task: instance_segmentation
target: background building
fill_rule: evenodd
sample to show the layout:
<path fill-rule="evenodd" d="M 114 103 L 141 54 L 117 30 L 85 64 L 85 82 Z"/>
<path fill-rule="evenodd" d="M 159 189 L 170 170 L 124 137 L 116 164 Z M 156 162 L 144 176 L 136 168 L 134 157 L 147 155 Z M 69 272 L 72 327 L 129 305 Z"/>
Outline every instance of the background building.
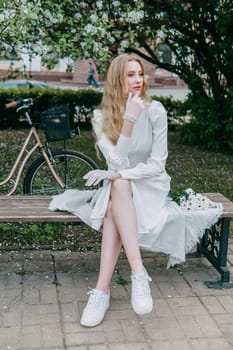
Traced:
<path fill-rule="evenodd" d="M 9 78 L 9 71 L 13 73 L 14 78 L 24 78 L 49 82 L 71 83 L 81 85 L 87 85 L 87 74 L 90 60 L 95 65 L 94 61 L 90 59 L 77 59 L 73 64 L 73 72 L 69 73 L 66 72 L 66 66 L 71 63 L 68 58 L 60 59 L 57 65 L 51 70 L 49 70 L 41 64 L 41 60 L 39 56 L 37 56 L 30 60 L 28 54 L 23 54 L 20 60 L 13 58 L 6 60 L 0 58 L 0 80 L 7 79 Z M 157 68 L 152 64 L 144 60 L 146 73 L 148 75 L 149 85 L 152 86 L 185 86 L 184 82 L 177 76 L 165 70 Z M 96 78 L 100 81 L 104 81 L 104 76 L 99 76 L 96 71 Z"/>

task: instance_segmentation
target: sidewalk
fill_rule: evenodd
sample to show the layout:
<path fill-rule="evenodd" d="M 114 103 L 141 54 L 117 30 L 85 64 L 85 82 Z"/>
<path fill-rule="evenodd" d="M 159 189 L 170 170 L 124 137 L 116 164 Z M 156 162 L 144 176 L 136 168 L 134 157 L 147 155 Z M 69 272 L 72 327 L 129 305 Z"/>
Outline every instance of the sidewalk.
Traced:
<path fill-rule="evenodd" d="M 129 268 L 125 258 L 121 257 L 118 266 L 118 272 L 114 276 L 111 289 L 112 299 L 110 308 L 103 323 L 99 326 L 91 329 L 80 327 L 79 322 L 81 312 L 87 299 L 87 287 L 94 287 L 96 281 L 99 258 L 99 254 L 90 252 L 84 253 L 42 251 L 2 253 L 0 257 L 0 350 L 142 350 L 228 350 L 233 349 L 233 289 L 217 290 L 209 289 L 203 284 L 203 280 L 216 280 L 220 277 L 213 267 L 203 258 L 188 257 L 187 262 L 182 266 L 166 270 L 166 258 L 160 254 L 143 253 L 144 263 L 153 280 L 151 286 L 155 304 L 155 309 L 151 314 L 139 317 L 132 311 L 130 300 Z M 231 277 L 233 281 L 233 240 L 231 240 L 229 250 L 229 265 L 231 269 Z"/>

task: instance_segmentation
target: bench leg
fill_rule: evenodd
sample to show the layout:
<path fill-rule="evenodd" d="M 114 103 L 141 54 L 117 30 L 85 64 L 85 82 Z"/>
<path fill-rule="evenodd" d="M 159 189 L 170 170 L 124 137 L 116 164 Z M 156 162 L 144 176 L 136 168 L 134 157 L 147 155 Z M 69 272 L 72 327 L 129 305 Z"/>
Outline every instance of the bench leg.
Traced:
<path fill-rule="evenodd" d="M 230 218 L 221 218 L 219 222 L 211 227 L 211 229 L 207 229 L 204 234 L 200 242 L 197 247 L 197 252 L 201 253 L 205 256 L 221 275 L 221 280 L 217 281 L 205 281 L 206 287 L 219 289 L 224 288 L 233 288 L 233 283 L 230 282 L 230 273 L 227 264 L 228 240 L 229 236 Z"/>

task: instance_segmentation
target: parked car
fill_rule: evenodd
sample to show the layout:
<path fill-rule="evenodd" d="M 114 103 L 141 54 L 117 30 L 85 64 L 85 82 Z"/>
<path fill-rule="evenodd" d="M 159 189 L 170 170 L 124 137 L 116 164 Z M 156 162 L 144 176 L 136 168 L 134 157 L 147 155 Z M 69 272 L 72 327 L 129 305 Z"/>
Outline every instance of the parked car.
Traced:
<path fill-rule="evenodd" d="M 8 80 L 0 82 L 0 88 L 37 88 L 45 88 L 49 86 L 49 85 L 41 81 L 31 80 Z"/>

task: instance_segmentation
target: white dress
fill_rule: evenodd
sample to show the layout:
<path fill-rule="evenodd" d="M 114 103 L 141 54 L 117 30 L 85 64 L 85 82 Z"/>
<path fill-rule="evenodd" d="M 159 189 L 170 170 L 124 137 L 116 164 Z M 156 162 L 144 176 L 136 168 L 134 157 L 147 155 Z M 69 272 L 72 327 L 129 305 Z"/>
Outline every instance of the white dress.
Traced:
<path fill-rule="evenodd" d="M 168 267 L 185 261 L 185 254 L 192 249 L 204 232 L 205 228 L 211 227 L 218 219 L 222 212 L 221 204 L 215 205 L 211 202 L 209 207 L 201 210 L 188 210 L 177 205 L 168 195 L 170 188 L 170 178 L 165 169 L 166 160 L 168 155 L 167 146 L 167 114 L 161 102 L 153 101 L 148 108 L 141 113 L 134 126 L 132 136 L 128 137 L 121 135 L 116 145 L 113 145 L 102 131 L 102 115 L 100 110 L 95 110 L 92 122 L 97 138 L 99 147 L 106 160 L 108 169 L 117 170 L 121 173 L 123 179 L 131 180 L 133 198 L 136 210 L 140 248 L 156 252 L 162 252 L 168 255 Z M 54 196 L 49 206 L 49 210 L 63 210 L 68 211 L 80 217 L 83 221 L 96 230 L 100 231 L 109 200 L 111 185 L 111 181 L 104 180 L 104 186 L 96 190 L 85 190 L 81 191 L 73 189 L 67 190 L 62 194 Z"/>

